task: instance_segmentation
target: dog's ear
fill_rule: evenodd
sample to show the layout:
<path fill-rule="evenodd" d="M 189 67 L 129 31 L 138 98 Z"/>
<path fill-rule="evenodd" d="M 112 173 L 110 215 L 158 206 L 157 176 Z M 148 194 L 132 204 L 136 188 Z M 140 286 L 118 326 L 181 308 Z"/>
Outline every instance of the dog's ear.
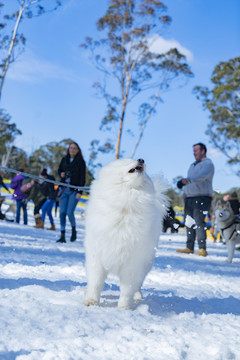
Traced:
<path fill-rule="evenodd" d="M 216 204 L 216 207 L 219 207 L 221 204 L 221 200 L 218 200 Z"/>

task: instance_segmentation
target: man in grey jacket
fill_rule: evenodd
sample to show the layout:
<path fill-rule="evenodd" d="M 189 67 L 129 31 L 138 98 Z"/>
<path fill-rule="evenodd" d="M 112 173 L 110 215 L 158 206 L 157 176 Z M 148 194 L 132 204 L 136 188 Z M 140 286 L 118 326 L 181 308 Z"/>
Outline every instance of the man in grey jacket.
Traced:
<path fill-rule="evenodd" d="M 186 249 L 178 250 L 176 252 L 189 254 L 194 253 L 195 236 L 197 238 L 199 250 L 195 255 L 207 256 L 206 245 L 206 225 L 204 220 L 207 213 L 210 209 L 213 191 L 212 185 L 212 181 L 214 173 L 214 166 L 211 160 L 206 157 L 207 148 L 203 143 L 198 143 L 193 146 L 193 151 L 196 161 L 192 164 L 191 164 L 186 178 L 181 179 L 177 184 L 179 188 L 183 187 L 185 206 L 185 223 L 187 235 Z"/>

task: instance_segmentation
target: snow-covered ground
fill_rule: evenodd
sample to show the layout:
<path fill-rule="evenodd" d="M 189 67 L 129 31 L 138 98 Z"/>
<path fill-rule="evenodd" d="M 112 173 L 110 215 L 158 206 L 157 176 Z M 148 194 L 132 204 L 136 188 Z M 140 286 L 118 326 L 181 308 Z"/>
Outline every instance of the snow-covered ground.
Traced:
<path fill-rule="evenodd" d="M 84 220 L 77 214 L 78 230 L 78 239 L 77 243 L 56 244 L 60 232 L 34 229 L 30 208 L 30 222 L 25 226 L 0 220 L 0 360 L 37 360 L 91 360 L 96 359 L 113 360 L 148 360 L 152 359 L 161 360 L 227 360 L 240 359 L 240 254 L 238 250 L 232 264 L 225 263 L 227 251 L 225 245 L 208 241 L 208 258 L 176 253 L 176 249 L 185 247 L 185 232 L 182 228 L 178 234 L 163 234 L 160 239 L 154 265 L 143 285 L 143 299 L 133 311 L 116 308 L 119 294 L 118 280 L 114 276 L 109 277 L 104 287 L 100 307 L 86 307 L 82 304 L 86 282 L 84 263 Z M 59 218 L 55 218 L 57 227 L 59 230 Z M 70 238 L 70 227 L 66 236 Z M 46 227 L 50 226 L 46 220 Z"/>

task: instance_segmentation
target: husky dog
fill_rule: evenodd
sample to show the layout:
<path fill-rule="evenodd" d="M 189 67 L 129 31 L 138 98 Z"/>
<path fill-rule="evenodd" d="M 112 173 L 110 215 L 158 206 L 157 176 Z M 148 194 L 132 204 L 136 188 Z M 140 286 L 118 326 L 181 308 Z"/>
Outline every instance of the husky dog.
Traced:
<path fill-rule="evenodd" d="M 162 225 L 162 220 L 168 207 L 166 194 L 166 186 L 160 178 L 152 181 L 146 174 L 144 160 L 121 159 L 113 162 L 102 168 L 99 174 L 99 179 L 93 182 L 90 191 L 90 197 L 86 212 L 86 230 L 85 247 L 86 253 L 87 289 L 84 302 L 86 306 L 99 304 L 101 290 L 108 273 L 112 273 L 118 276 L 120 280 L 120 296 L 117 307 L 129 309 L 133 307 L 133 301 L 141 299 L 140 289 L 146 275 L 151 269 Z"/>
<path fill-rule="evenodd" d="M 216 219 L 218 226 L 221 231 L 222 235 L 225 239 L 228 251 L 228 255 L 227 262 L 231 263 L 233 258 L 236 244 L 240 244 L 240 221 L 239 217 L 235 216 L 230 204 L 227 200 L 227 202 L 219 200 L 216 205 L 215 209 L 215 213 Z"/>
<path fill-rule="evenodd" d="M 17 208 L 15 203 L 11 204 L 9 204 L 9 205 L 6 211 L 5 212 L 5 216 L 9 211 L 11 214 L 12 212 L 15 217 Z"/>

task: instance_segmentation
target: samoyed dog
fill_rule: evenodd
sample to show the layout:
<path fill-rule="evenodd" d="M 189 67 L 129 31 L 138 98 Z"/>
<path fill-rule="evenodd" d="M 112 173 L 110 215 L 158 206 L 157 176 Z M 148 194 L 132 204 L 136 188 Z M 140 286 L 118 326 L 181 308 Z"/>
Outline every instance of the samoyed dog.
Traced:
<path fill-rule="evenodd" d="M 111 273 L 119 277 L 120 283 L 120 296 L 117 307 L 129 309 L 133 307 L 135 301 L 142 299 L 140 290 L 145 277 L 151 268 L 160 233 L 162 229 L 162 221 L 167 211 L 168 203 L 165 193 L 167 186 L 162 179 L 156 178 L 155 183 L 146 175 L 144 160 L 121 159 L 113 162 L 104 167 L 100 171 L 98 180 L 93 181 L 90 191 L 90 197 L 86 212 L 86 234 L 85 241 L 87 284 L 84 302 L 85 305 L 99 305 L 100 296 L 107 274 Z"/>

